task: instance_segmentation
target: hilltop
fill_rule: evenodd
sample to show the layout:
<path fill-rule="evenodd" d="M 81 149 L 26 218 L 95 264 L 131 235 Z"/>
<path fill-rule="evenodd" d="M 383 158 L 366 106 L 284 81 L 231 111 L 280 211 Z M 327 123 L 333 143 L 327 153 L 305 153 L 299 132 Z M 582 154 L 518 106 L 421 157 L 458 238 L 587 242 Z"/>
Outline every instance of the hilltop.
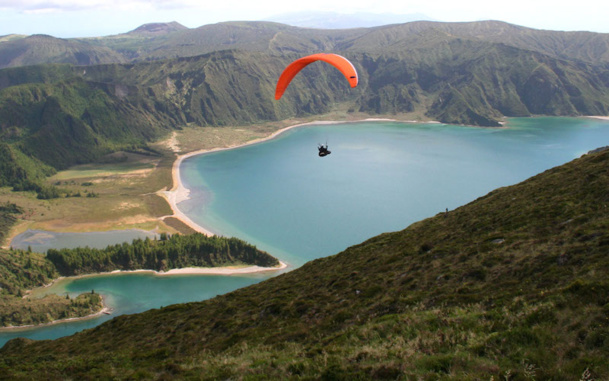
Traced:
<path fill-rule="evenodd" d="M 358 52 L 409 50 L 434 42 L 445 42 L 456 39 L 482 41 L 536 52 L 567 60 L 576 60 L 592 63 L 607 63 L 609 59 L 609 35 L 604 33 L 539 30 L 497 21 L 486 21 L 453 23 L 430 21 L 412 21 L 372 27 L 345 29 L 305 28 L 274 22 L 225 22 L 188 28 L 176 22 L 145 24 L 129 32 L 112 36 L 85 38 L 62 39 L 44 35 L 23 36 L 11 35 L 0 37 L 0 68 L 49 63 L 75 63 L 80 59 L 79 64 L 105 64 L 185 57 L 192 57 L 220 50 L 242 50 L 269 53 L 293 53 L 302 55 L 325 51 Z"/>
<path fill-rule="evenodd" d="M 171 22 L 169 23 L 153 23 L 145 24 L 127 33 L 133 35 L 152 35 L 156 36 L 160 35 L 169 34 L 178 31 L 187 30 L 188 28 L 176 22 Z"/>
<path fill-rule="evenodd" d="M 121 316 L 95 328 L 53 341 L 12 340 L 0 350 L 0 372 L 13 379 L 44 377 L 48 379 L 80 378 L 123 379 L 144 378 L 221 379 L 236 378 L 313 379 L 394 379 L 398 377 L 432 379 L 605 379 L 609 377 L 609 259 L 606 254 L 609 247 L 609 150 L 603 150 L 549 170 L 516 185 L 498 189 L 458 209 L 415 223 L 402 231 L 383 234 L 330 257 L 318 259 L 288 273 L 207 301 L 166 307 L 135 315 Z"/>
<path fill-rule="evenodd" d="M 429 17 L 421 13 L 411 14 L 379 13 L 358 12 L 350 14 L 335 12 L 311 11 L 301 11 L 275 15 L 265 20 L 301 27 L 323 29 L 346 29 L 353 28 L 372 27 L 393 24 L 400 24 L 420 20 L 433 20 Z"/>

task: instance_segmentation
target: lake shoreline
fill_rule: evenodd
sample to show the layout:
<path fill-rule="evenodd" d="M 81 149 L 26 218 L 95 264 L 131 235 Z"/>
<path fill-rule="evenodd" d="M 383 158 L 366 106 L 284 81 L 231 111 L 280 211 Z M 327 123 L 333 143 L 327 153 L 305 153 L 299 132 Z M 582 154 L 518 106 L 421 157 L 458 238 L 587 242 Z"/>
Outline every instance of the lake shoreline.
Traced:
<path fill-rule="evenodd" d="M 143 273 L 149 273 L 155 276 L 195 275 L 241 275 L 283 270 L 289 266 L 280 260 L 279 266 L 273 267 L 249 266 L 233 266 L 211 267 L 191 267 L 171 269 L 166 271 L 160 271 L 149 269 L 123 270 L 117 270 L 106 272 L 84 274 L 72 276 L 62 276 L 54 279 L 49 283 L 31 290 L 27 290 L 24 298 L 32 295 L 37 291 L 43 290 L 51 287 L 60 281 L 69 280 L 73 280 L 91 277 Z"/>
<path fill-rule="evenodd" d="M 191 267 L 171 269 L 166 271 L 159 271 L 146 269 L 128 270 L 116 270 L 109 272 L 94 273 L 65 277 L 64 276 L 54 279 L 49 283 L 31 290 L 27 290 L 24 298 L 29 298 L 36 292 L 49 288 L 61 281 L 67 281 L 92 277 L 100 276 L 138 274 L 151 274 L 155 276 L 198 275 L 220 275 L 224 276 L 241 275 L 283 270 L 289 266 L 285 263 L 280 261 L 280 265 L 275 267 L 247 266 L 200 267 Z M 0 327 L 0 332 L 6 331 L 25 330 L 53 325 L 57 324 L 68 323 L 96 318 L 104 314 L 110 315 L 113 309 L 106 305 L 104 296 L 102 295 L 102 309 L 95 313 L 85 316 L 54 320 L 46 323 L 17 326 Z"/>
<path fill-rule="evenodd" d="M 173 187 L 169 190 L 160 190 L 156 193 L 168 202 L 173 214 L 160 217 L 159 219 L 174 218 L 180 221 L 196 231 L 209 236 L 215 235 L 212 231 L 196 223 L 178 208 L 178 204 L 189 199 L 190 194 L 190 190 L 184 186 L 181 180 L 180 171 L 181 164 L 184 160 L 194 156 L 202 155 L 225 151 L 244 147 L 272 140 L 286 132 L 296 128 L 317 125 L 330 125 L 354 123 L 369 122 L 392 122 L 415 123 L 441 123 L 434 121 L 422 122 L 413 120 L 411 121 L 401 121 L 396 119 L 384 118 L 368 118 L 352 121 L 317 121 L 301 123 L 282 128 L 265 137 L 252 140 L 245 143 L 219 148 L 195 150 L 182 155 L 178 155 L 172 166 L 172 181 Z"/>

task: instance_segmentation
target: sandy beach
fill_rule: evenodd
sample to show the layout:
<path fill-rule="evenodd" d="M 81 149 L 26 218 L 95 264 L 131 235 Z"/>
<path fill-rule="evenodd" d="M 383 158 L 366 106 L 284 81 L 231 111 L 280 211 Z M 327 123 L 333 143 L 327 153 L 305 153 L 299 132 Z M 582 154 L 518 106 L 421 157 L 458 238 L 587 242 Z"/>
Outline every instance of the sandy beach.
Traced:
<path fill-rule="evenodd" d="M 158 275 L 164 276 L 167 275 L 203 274 L 218 275 L 224 275 L 245 274 L 281 270 L 287 268 L 287 264 L 280 261 L 280 265 L 277 267 L 263 267 L 259 266 L 237 267 L 230 266 L 226 267 L 207 268 L 195 267 L 182 268 L 169 270 L 165 272 L 154 272 Z"/>
<path fill-rule="evenodd" d="M 161 271 L 141 269 L 137 270 L 117 270 L 107 273 L 99 273 L 94 275 L 133 273 L 152 273 L 158 276 L 185 275 L 227 275 L 246 274 L 281 270 L 287 268 L 287 264 L 280 261 L 280 265 L 276 267 L 246 266 L 241 267 L 239 266 L 211 267 L 190 267 L 173 269 L 166 271 Z"/>

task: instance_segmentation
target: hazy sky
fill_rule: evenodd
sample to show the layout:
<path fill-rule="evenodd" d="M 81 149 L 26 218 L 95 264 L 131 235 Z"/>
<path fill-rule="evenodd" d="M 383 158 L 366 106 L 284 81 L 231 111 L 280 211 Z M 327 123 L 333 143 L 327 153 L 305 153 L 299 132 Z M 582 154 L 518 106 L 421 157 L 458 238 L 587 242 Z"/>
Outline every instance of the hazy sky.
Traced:
<path fill-rule="evenodd" d="M 609 33 L 609 2 L 605 0 L 584 0 L 567 2 L 559 0 L 514 0 L 508 1 L 468 0 L 402 0 L 396 6 L 396 0 L 306 0 L 301 2 L 269 0 L 56 0 L 0 0 L 0 36 L 8 34 L 47 34 L 57 37 L 78 37 L 103 36 L 128 32 L 145 23 L 176 21 L 190 28 L 223 21 L 246 20 L 262 20 L 278 14 L 299 11 L 327 11 L 345 13 L 359 12 L 409 14 L 420 13 L 439 21 L 472 21 L 493 19 L 533 28 L 570 31 L 581 30 Z"/>

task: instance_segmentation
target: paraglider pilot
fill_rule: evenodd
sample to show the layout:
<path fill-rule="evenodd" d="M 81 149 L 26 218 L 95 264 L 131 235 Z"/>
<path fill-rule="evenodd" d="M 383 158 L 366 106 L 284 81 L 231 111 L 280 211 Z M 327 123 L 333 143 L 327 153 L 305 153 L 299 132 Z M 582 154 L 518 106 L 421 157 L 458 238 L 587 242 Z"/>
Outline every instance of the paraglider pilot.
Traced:
<path fill-rule="evenodd" d="M 320 144 L 318 146 L 319 153 L 317 154 L 321 157 L 323 157 L 330 154 L 332 152 L 328 150 L 328 145 L 326 144 L 325 146 Z"/>

